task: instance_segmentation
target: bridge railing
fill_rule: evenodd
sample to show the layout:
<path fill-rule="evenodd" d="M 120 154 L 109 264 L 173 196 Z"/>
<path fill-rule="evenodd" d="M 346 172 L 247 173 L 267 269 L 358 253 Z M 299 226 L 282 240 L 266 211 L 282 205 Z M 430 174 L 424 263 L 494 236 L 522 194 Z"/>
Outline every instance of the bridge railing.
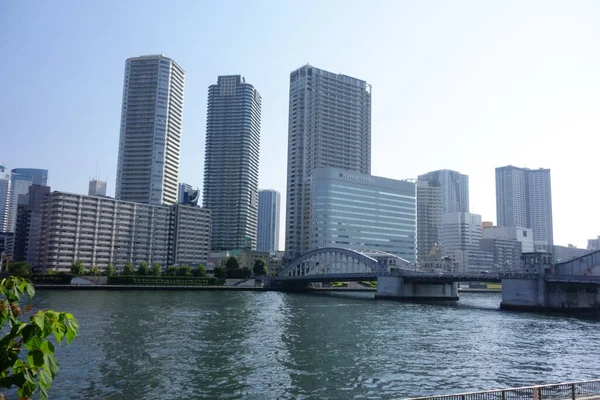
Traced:
<path fill-rule="evenodd" d="M 594 380 L 575 382 L 512 388 L 449 395 L 431 396 L 414 398 L 409 400 L 527 400 L 567 399 L 590 398 L 600 398 L 600 379 Z"/>

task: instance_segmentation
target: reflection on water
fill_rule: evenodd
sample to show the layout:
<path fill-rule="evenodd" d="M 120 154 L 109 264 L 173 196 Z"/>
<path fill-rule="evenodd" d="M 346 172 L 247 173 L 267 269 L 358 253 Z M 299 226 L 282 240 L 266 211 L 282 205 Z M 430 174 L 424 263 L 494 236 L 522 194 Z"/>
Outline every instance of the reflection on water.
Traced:
<path fill-rule="evenodd" d="M 373 300 L 371 294 L 327 295 L 237 292 L 41 291 L 35 297 L 36 306 L 73 312 L 80 321 L 81 335 L 69 346 L 61 346 L 57 349 L 61 370 L 50 392 L 53 399 L 125 399 L 256 398 L 393 398 L 571 380 L 597 378 L 600 370 L 600 319 L 499 311 L 499 294 L 463 293 L 460 302 L 453 304 L 409 304 Z"/>

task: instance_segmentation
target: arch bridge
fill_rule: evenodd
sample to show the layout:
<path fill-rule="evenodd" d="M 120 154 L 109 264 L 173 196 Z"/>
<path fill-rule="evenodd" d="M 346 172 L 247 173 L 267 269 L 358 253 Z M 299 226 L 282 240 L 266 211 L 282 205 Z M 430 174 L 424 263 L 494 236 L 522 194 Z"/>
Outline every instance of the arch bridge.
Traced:
<path fill-rule="evenodd" d="M 412 271 L 416 268 L 415 264 L 390 253 L 378 251 L 361 251 L 349 249 L 329 247 L 313 250 L 304 254 L 285 267 L 278 275 L 277 280 L 299 280 L 322 281 L 349 280 L 375 280 L 379 276 L 388 274 L 395 271 Z"/>

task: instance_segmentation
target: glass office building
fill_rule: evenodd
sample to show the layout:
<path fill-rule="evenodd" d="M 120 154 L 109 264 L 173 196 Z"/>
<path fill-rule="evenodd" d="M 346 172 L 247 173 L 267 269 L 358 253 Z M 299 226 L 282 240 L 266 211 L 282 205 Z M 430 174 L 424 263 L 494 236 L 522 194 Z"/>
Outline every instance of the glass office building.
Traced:
<path fill-rule="evenodd" d="M 313 171 L 313 195 L 311 201 L 311 216 L 312 248 L 339 247 L 362 251 L 383 251 L 391 253 L 409 261 L 416 261 L 416 186 L 414 182 L 396 180 L 368 175 L 336 168 L 318 168 Z"/>

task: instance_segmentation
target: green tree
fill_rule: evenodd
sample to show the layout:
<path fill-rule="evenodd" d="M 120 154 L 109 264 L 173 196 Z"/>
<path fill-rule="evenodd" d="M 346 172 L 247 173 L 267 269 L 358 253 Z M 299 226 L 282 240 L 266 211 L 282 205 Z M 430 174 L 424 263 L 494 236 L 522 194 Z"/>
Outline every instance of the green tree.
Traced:
<path fill-rule="evenodd" d="M 227 259 L 225 266 L 226 269 L 237 269 L 239 268 L 239 264 L 236 258 L 232 256 Z"/>
<path fill-rule="evenodd" d="M 198 277 L 202 278 L 206 277 L 206 269 L 204 265 L 200 264 L 193 270 L 193 272 L 192 273 L 194 277 Z"/>
<path fill-rule="evenodd" d="M 173 266 L 168 266 L 164 273 L 165 276 L 176 276 L 177 274 L 177 267 Z"/>
<path fill-rule="evenodd" d="M 244 267 L 239 270 L 237 278 L 241 279 L 245 279 L 249 278 L 252 274 L 252 272 L 249 268 L 245 267 Z"/>
<path fill-rule="evenodd" d="M 162 268 L 160 264 L 156 262 L 155 261 L 152 265 L 151 275 L 156 276 L 161 276 L 162 274 Z"/>
<path fill-rule="evenodd" d="M 78 276 L 80 276 L 84 274 L 85 273 L 85 269 L 83 264 L 81 261 L 77 260 L 72 265 L 70 269 L 72 274 Z"/>
<path fill-rule="evenodd" d="M 226 272 L 225 267 L 221 266 L 217 266 L 219 267 L 215 267 L 213 271 L 215 277 L 220 279 L 224 279 L 226 276 Z"/>
<path fill-rule="evenodd" d="M 101 272 L 98 266 L 94 266 L 89 270 L 90 275 L 95 276 L 100 276 L 101 274 Z"/>
<path fill-rule="evenodd" d="M 30 308 L 23 310 L 19 307 L 19 301 L 23 294 L 27 293 L 32 298 L 35 293 L 33 285 L 28 281 L 20 277 L 12 276 L 0 281 L 0 330 L 5 334 L 0 340 L 0 388 L 10 389 L 16 386 L 18 399 L 31 399 L 38 390 L 40 399 L 44 400 L 48 399 L 48 391 L 58 371 L 58 362 L 54 353 L 54 346 L 48 339 L 52 335 L 60 345 L 64 338 L 68 344 L 76 337 L 79 329 L 78 321 L 69 313 L 41 310 L 29 317 L 27 321 L 21 321 Z M 20 354 L 23 349 L 27 350 L 26 356 Z M 1 393 L 0 398 L 7 398 Z"/>
<path fill-rule="evenodd" d="M 236 258 L 234 257 L 230 257 L 227 261 L 225 265 L 226 274 L 226 278 L 230 278 L 231 279 L 235 278 L 239 278 L 240 273 L 240 269 L 239 264 Z"/>
<path fill-rule="evenodd" d="M 132 262 L 130 261 L 124 265 L 123 270 L 121 275 L 129 276 L 134 274 L 134 266 Z"/>
<path fill-rule="evenodd" d="M 150 269 L 149 271 L 148 263 L 144 261 L 143 261 L 139 263 L 137 273 L 138 275 L 145 276 L 150 274 Z"/>
<path fill-rule="evenodd" d="M 111 277 L 109 276 L 114 276 L 116 274 L 116 270 L 114 266 L 115 265 L 109 264 L 107 267 L 106 272 L 106 276 Z"/>
<path fill-rule="evenodd" d="M 192 276 L 192 267 L 188 265 L 184 266 L 181 266 L 177 268 L 176 276 L 188 277 Z"/>
<path fill-rule="evenodd" d="M 12 274 L 23 275 L 30 275 L 31 269 L 31 265 L 24 261 L 14 261 L 9 263 L 9 265 L 8 272 Z"/>
<path fill-rule="evenodd" d="M 253 270 L 254 275 L 259 276 L 264 276 L 268 274 L 268 270 L 265 261 L 261 259 L 257 259 L 254 263 Z"/>

